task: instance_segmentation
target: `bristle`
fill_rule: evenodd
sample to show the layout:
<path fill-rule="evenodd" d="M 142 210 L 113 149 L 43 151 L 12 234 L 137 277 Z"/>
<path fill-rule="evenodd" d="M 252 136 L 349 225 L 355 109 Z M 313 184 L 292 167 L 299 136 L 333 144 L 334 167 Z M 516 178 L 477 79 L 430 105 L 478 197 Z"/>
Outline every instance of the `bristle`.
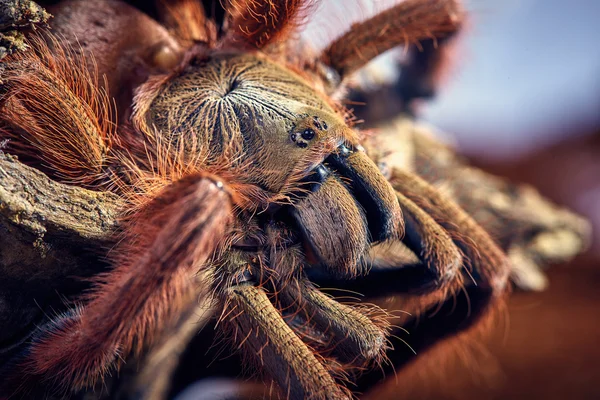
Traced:
<path fill-rule="evenodd" d="M 227 4 L 228 20 L 228 28 L 223 41 L 223 45 L 249 49 L 263 48 L 270 44 L 287 39 L 292 32 L 298 28 L 308 11 L 309 2 L 305 0 L 229 0 Z"/>
<path fill-rule="evenodd" d="M 463 253 L 463 263 L 467 268 L 466 272 L 477 273 L 472 277 L 479 286 L 485 285 L 496 295 L 500 295 L 507 290 L 509 267 L 510 263 L 505 254 L 484 230 L 465 212 L 452 201 L 441 195 L 430 185 L 419 177 L 405 172 L 398 169 L 394 169 L 391 180 L 393 186 L 434 219 L 439 225 L 443 227 L 453 240 L 455 244 Z"/>
<path fill-rule="evenodd" d="M 11 139 L 10 146 L 18 155 L 41 160 L 46 171 L 61 181 L 89 186 L 100 177 L 115 131 L 115 113 L 106 91 L 100 88 L 98 78 L 83 56 L 58 39 L 50 37 L 33 36 L 29 42 L 33 50 L 17 54 L 6 61 L 3 92 L 1 98 L 0 135 Z"/>
<path fill-rule="evenodd" d="M 394 170 L 389 183 L 372 160 L 360 150 L 360 136 L 350 126 L 351 115 L 325 94 L 326 87 L 306 64 L 287 65 L 294 57 L 282 53 L 303 51 L 291 38 L 309 12 L 309 0 L 227 0 L 223 38 L 217 43 L 216 29 L 197 0 L 163 0 L 161 13 L 187 51 L 183 59 L 158 52 L 159 75 L 144 75 L 132 101 L 129 91 L 124 109 L 134 113 L 116 135 L 114 110 L 94 70 L 79 52 L 54 39 L 31 41 L 35 50 L 8 59 L 0 100 L 0 139 L 7 137 L 18 153 L 36 160 L 60 181 L 116 192 L 126 205 L 122 211 L 120 241 L 110 255 L 113 270 L 95 277 L 93 289 L 80 299 L 85 306 L 51 320 L 33 340 L 17 380 L 45 380 L 61 389 L 77 389 L 98 384 L 130 355 L 139 356 L 161 333 L 174 334 L 146 364 L 167 383 L 178 359 L 168 351 L 184 351 L 194 329 L 172 323 L 178 316 L 190 320 L 195 294 L 207 302 L 216 298 L 223 313 L 219 322 L 235 347 L 280 385 L 283 394 L 293 398 L 352 398 L 350 390 L 343 386 L 350 374 L 385 362 L 391 315 L 374 305 L 344 304 L 322 293 L 307 279 L 308 270 L 326 269 L 350 279 L 366 271 L 365 257 L 374 241 L 397 240 L 402 230 L 400 206 L 405 210 L 406 234 L 404 241 L 418 256 L 418 270 L 437 273 L 414 304 L 429 316 L 449 309 L 457 298 L 470 313 L 470 294 L 479 307 L 465 324 L 461 316 L 439 313 L 441 328 L 433 323 L 420 339 L 424 349 L 489 315 L 505 292 L 509 269 L 505 257 L 486 232 L 457 206 L 417 176 Z M 459 0 L 408 0 L 354 27 L 318 56 L 304 55 L 333 76 L 335 85 L 377 55 L 399 44 L 411 45 L 425 39 L 433 45 L 459 29 L 463 18 Z M 302 184 L 316 166 L 331 168 L 312 191 Z M 423 282 L 400 280 L 385 282 L 397 293 L 402 286 L 412 289 Z M 112 50 L 113 41 L 104 41 L 117 60 L 128 55 L 127 50 Z M 273 211 L 274 205 L 285 204 L 291 208 Z M 172 369 L 158 368 L 167 361 Z M 466 277 L 472 272 L 474 286 Z"/>
<path fill-rule="evenodd" d="M 169 391 L 172 386 L 174 377 L 186 349 L 197 334 L 208 322 L 213 315 L 215 303 L 214 299 L 208 295 L 210 287 L 201 287 L 190 300 L 182 310 L 180 315 L 173 319 L 173 324 L 166 323 L 159 342 L 154 346 L 150 350 L 144 357 L 141 369 L 135 380 L 136 393 L 140 393 L 140 397 L 149 400 L 159 400 L 166 399 Z"/>
<path fill-rule="evenodd" d="M 228 326 L 236 344 L 244 349 L 246 353 L 254 355 L 254 362 L 260 362 L 261 369 L 266 370 L 278 383 L 287 398 L 300 399 L 347 399 L 351 397 L 348 389 L 339 385 L 325 368 L 320 357 L 307 347 L 294 332 L 283 320 L 280 313 L 274 307 L 262 289 L 248 284 L 231 287 L 227 294 L 228 300 L 226 309 L 229 321 Z"/>
<path fill-rule="evenodd" d="M 405 193 L 398 191 L 397 196 L 399 203 L 403 210 L 405 222 L 405 233 L 402 240 L 419 258 L 423 263 L 423 267 L 428 268 L 435 277 L 435 281 L 426 283 L 429 288 L 444 289 L 449 285 L 460 287 L 462 280 L 460 271 L 463 267 L 463 259 L 460 250 L 453 242 L 451 236 L 441 227 L 439 223 L 412 201 L 409 197 L 415 197 L 410 193 Z M 402 188 L 406 188 L 403 184 Z"/>
<path fill-rule="evenodd" d="M 296 331 L 305 332 L 303 340 L 312 345 L 320 345 L 319 353 L 328 357 L 333 357 L 348 369 L 360 369 L 373 364 L 378 365 L 383 358 L 387 347 L 386 334 L 389 327 L 386 313 L 381 309 L 373 305 L 361 304 L 355 304 L 351 305 L 343 304 L 324 294 L 307 283 L 298 283 L 294 285 L 286 285 L 278 297 L 284 307 L 289 308 L 286 316 Z"/>

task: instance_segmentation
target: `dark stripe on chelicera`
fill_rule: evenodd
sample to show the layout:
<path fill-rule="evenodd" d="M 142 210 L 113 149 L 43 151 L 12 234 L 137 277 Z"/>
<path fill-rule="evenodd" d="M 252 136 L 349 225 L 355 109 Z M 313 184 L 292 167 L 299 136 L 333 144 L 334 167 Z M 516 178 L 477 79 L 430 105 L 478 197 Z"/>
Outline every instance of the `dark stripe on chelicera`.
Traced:
<path fill-rule="evenodd" d="M 343 181 L 351 190 L 357 200 L 365 210 L 368 226 L 372 241 L 376 242 L 388 239 L 395 235 L 394 216 L 385 201 L 376 192 L 366 177 L 362 176 L 349 159 L 353 151 L 345 146 L 341 146 L 338 153 L 331 155 L 324 161 L 341 176 L 348 179 Z"/>

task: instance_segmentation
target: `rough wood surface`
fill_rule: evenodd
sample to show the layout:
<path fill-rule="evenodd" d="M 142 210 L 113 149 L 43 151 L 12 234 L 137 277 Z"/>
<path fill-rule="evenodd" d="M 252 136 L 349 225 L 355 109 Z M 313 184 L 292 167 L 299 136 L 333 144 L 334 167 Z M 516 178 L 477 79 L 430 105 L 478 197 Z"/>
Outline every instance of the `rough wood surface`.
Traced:
<path fill-rule="evenodd" d="M 9 346 L 11 340 L 19 340 L 35 321 L 52 308 L 59 310 L 63 304 L 61 296 L 78 291 L 85 284 L 80 278 L 96 273 L 104 268 L 102 249 L 111 245 L 111 237 L 117 226 L 117 214 L 120 204 L 117 196 L 107 193 L 100 193 L 60 184 L 49 179 L 42 173 L 19 162 L 15 157 L 0 152 L 0 277 L 0 350 Z"/>
<path fill-rule="evenodd" d="M 44 26 L 51 16 L 44 9 L 34 2 L 26 0 L 0 0 L 0 60 L 6 56 L 15 52 L 25 50 L 26 48 L 23 31 L 33 28 L 37 25 Z"/>

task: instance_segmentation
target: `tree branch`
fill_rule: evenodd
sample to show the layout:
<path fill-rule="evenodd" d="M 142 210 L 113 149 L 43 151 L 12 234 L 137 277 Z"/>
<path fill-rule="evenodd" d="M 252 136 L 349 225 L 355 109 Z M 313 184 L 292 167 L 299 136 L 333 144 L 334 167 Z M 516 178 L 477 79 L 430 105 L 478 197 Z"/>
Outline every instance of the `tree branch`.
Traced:
<path fill-rule="evenodd" d="M 78 292 L 87 285 L 81 278 L 93 275 L 105 269 L 104 255 L 105 249 L 112 244 L 113 234 L 118 227 L 117 216 L 121 203 L 115 194 L 95 192 L 54 182 L 42 173 L 19 162 L 16 157 L 0 152 L 0 278 L 0 352 L 1 357 L 2 351 L 14 337 L 20 337 L 51 307 L 59 310 L 64 307 L 64 296 Z"/>

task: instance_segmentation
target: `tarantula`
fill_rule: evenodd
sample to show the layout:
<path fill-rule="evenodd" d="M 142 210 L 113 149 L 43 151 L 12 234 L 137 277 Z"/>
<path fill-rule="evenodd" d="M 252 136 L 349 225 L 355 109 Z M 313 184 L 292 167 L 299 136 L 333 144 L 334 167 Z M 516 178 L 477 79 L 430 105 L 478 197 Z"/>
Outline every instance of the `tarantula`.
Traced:
<path fill-rule="evenodd" d="M 77 306 L 41 326 L 3 384 L 16 394 L 41 381 L 60 391 L 92 387 L 121 365 L 123 359 L 142 352 L 159 337 L 164 326 L 201 296 L 213 298 L 222 332 L 290 398 L 350 398 L 353 394 L 342 384 L 350 375 L 382 362 L 387 348 L 387 314 L 374 306 L 341 304 L 318 290 L 313 280 L 320 275 L 349 279 L 368 273 L 369 265 L 387 262 L 369 251 L 374 244 L 400 240 L 417 255 L 418 263 L 395 270 L 393 286 L 397 292 L 419 293 L 438 304 L 464 290 L 479 303 L 468 321 L 454 321 L 443 328 L 447 334 L 465 328 L 492 311 L 506 291 L 509 269 L 506 255 L 471 217 L 418 176 L 394 167 L 386 178 L 361 147 L 362 137 L 341 102 L 348 77 L 376 56 L 396 46 L 450 36 L 459 29 L 464 16 L 458 0 L 407 0 L 355 26 L 318 54 L 293 40 L 295 31 L 310 13 L 311 3 L 301 0 L 225 1 L 222 24 L 206 16 L 201 4 L 191 0 L 160 2 L 162 25 L 123 2 L 106 0 L 97 2 L 64 1 L 52 8 L 54 31 L 29 35 L 31 51 L 14 54 L 3 62 L 0 124 L 2 137 L 10 139 L 8 150 L 63 183 L 117 194 L 125 203 L 118 245 L 109 253 L 112 269 L 96 277 L 94 285 Z"/>

